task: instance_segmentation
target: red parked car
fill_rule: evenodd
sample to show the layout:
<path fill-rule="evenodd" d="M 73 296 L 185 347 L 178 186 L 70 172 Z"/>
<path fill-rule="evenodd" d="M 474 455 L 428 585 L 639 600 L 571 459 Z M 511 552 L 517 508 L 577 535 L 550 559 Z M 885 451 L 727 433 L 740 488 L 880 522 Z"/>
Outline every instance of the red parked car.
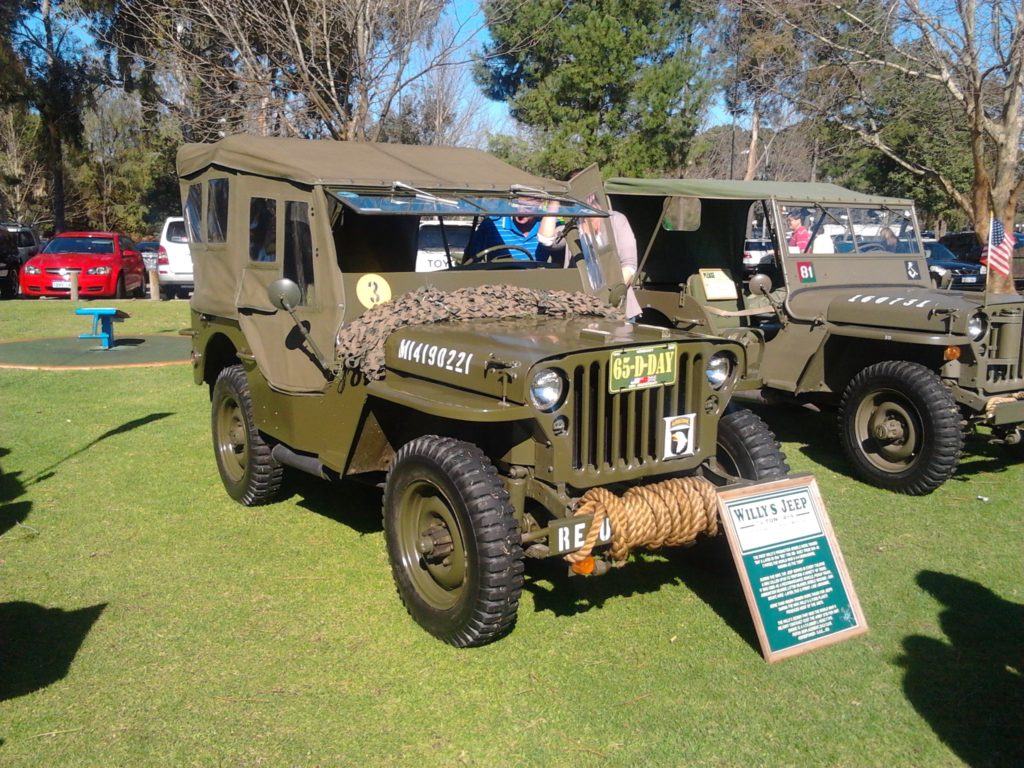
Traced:
<path fill-rule="evenodd" d="M 130 295 L 140 297 L 144 296 L 145 272 L 139 248 L 124 234 L 105 232 L 66 232 L 53 237 L 39 253 L 27 261 L 21 270 L 20 278 L 21 294 L 27 298 L 44 296 L 61 297 L 70 295 L 71 274 L 77 271 L 80 298 L 97 296 L 124 298 Z"/>

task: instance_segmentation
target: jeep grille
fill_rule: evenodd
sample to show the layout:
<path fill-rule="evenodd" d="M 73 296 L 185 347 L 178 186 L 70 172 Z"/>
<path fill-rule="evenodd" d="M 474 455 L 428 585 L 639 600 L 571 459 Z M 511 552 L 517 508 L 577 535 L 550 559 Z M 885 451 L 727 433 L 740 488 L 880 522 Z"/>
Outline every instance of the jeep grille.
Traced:
<path fill-rule="evenodd" d="M 990 317 L 991 323 L 984 361 L 984 375 L 983 389 L 988 392 L 997 392 L 1018 390 L 1024 387 L 1024 337 L 1020 312 L 1003 314 L 997 313 Z"/>
<path fill-rule="evenodd" d="M 687 402 L 686 383 L 693 375 L 690 356 L 681 353 L 678 363 L 678 381 L 672 385 L 612 394 L 608 390 L 608 360 L 576 366 L 570 373 L 573 423 L 572 471 L 581 475 L 596 471 L 606 472 L 639 467 L 659 460 L 661 449 L 659 439 L 663 417 L 693 412 L 692 404 Z"/>

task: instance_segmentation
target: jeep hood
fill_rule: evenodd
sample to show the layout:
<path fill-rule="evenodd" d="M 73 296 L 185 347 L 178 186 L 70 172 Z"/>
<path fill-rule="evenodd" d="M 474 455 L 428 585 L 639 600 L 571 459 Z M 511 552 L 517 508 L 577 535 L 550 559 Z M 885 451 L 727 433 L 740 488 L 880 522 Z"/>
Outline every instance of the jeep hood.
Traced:
<path fill-rule="evenodd" d="M 527 372 L 539 362 L 597 350 L 650 346 L 699 338 L 680 332 L 592 317 L 554 318 L 540 316 L 523 319 L 495 319 L 442 323 L 405 327 L 390 334 L 385 349 L 387 375 L 381 384 L 391 388 L 401 388 L 404 375 L 441 382 L 464 389 L 494 396 L 508 396 L 522 403 Z M 729 344 L 726 340 L 700 338 L 701 340 Z"/>
<path fill-rule="evenodd" d="M 449 322 L 407 327 L 395 331 L 388 340 L 387 367 L 392 370 L 419 370 L 418 365 L 409 366 L 403 356 L 397 354 L 402 349 L 408 350 L 410 344 L 425 344 L 473 354 L 475 361 L 494 360 L 527 368 L 540 361 L 591 350 L 624 346 L 654 344 L 679 339 L 680 334 L 652 327 L 593 317 L 554 318 L 539 316 L 534 318 L 477 320 L 468 322 Z"/>
<path fill-rule="evenodd" d="M 982 293 L 969 293 L 937 290 L 904 285 L 876 286 L 809 289 L 794 292 L 789 299 L 790 308 L 796 317 L 812 320 L 823 316 L 830 323 L 839 325 L 886 328 L 937 333 L 963 332 L 967 319 L 980 308 L 987 307 L 991 310 L 1006 305 L 1017 305 L 1021 299 L 1016 296 L 987 296 Z"/>

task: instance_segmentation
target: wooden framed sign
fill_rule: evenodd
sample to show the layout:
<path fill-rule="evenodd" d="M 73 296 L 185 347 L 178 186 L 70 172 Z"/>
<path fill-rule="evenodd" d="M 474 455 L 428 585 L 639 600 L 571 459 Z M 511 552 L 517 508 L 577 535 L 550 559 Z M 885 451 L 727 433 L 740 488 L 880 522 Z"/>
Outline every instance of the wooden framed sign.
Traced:
<path fill-rule="evenodd" d="M 799 475 L 772 482 L 722 491 L 718 493 L 719 512 L 755 623 L 762 652 L 769 663 L 867 632 L 867 626 L 813 475 Z"/>

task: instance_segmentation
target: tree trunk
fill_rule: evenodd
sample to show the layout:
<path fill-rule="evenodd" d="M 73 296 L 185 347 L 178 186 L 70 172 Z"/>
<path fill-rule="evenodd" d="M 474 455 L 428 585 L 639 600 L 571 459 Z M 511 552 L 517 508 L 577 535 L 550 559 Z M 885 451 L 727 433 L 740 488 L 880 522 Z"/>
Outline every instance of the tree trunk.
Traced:
<path fill-rule="evenodd" d="M 748 181 L 755 179 L 757 169 L 759 164 L 759 138 L 760 116 L 760 107 L 756 103 L 752 111 L 751 122 L 751 134 L 748 149 L 747 165 L 743 180 Z"/>

